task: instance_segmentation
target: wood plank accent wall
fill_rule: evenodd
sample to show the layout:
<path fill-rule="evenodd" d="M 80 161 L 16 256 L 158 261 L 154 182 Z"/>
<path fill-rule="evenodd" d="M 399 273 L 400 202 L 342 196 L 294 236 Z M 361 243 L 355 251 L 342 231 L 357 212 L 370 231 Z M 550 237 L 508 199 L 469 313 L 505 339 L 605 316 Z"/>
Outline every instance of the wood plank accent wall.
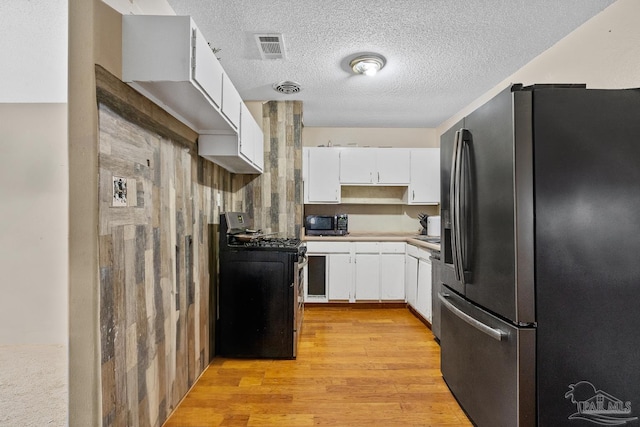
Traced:
<path fill-rule="evenodd" d="M 216 305 L 214 289 L 217 281 L 217 232 L 220 213 L 226 210 L 246 211 L 255 218 L 256 226 L 266 230 L 299 237 L 302 214 L 301 148 L 302 102 L 268 102 L 263 108 L 263 127 L 265 135 L 265 173 L 261 175 L 235 175 L 197 155 L 197 134 L 101 67 L 96 65 L 96 84 L 99 124 L 99 239 L 100 314 L 103 426 L 161 426 L 213 357 L 214 318 L 210 307 Z M 125 207 L 113 207 L 113 177 L 127 178 L 127 202 Z M 220 194 L 221 207 L 215 202 Z"/>
<path fill-rule="evenodd" d="M 215 264 L 209 262 L 211 246 L 209 227 L 216 223 L 220 210 L 233 203 L 234 176 L 225 170 L 197 156 L 197 134 L 98 66 L 96 74 L 99 109 L 99 243 L 101 299 L 100 321 L 101 329 L 103 426 L 158 426 L 163 423 L 210 361 L 210 275 L 216 276 Z M 112 207 L 114 176 L 127 179 L 127 206 Z M 223 202 L 219 209 L 213 201 L 219 191 Z"/>
<path fill-rule="evenodd" d="M 283 237 L 300 237 L 303 211 L 302 174 L 302 101 L 271 101 L 263 104 L 263 132 L 268 140 L 265 145 L 265 168 L 262 177 L 262 195 L 256 199 L 262 202 L 260 206 L 256 208 L 256 222 L 264 230 L 271 232 L 277 232 Z"/>
<path fill-rule="evenodd" d="M 279 237 L 299 237 L 302 229 L 303 208 L 302 159 L 302 101 L 270 101 L 263 104 L 262 126 L 265 142 L 264 149 L 265 161 L 264 172 L 260 175 L 234 175 L 235 179 L 233 189 L 234 195 L 233 210 L 242 211 L 242 206 L 246 207 L 246 211 L 254 220 L 254 227 L 269 233 L 278 233 Z"/>

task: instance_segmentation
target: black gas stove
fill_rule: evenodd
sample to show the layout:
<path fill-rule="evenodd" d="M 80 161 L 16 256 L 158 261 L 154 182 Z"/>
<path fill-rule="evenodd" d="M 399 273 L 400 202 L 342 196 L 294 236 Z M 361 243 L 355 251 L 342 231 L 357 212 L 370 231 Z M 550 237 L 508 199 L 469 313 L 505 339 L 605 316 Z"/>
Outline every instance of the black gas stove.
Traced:
<path fill-rule="evenodd" d="M 220 215 L 219 261 L 218 310 L 216 354 L 227 357 L 272 358 L 296 358 L 297 344 L 303 314 L 304 276 L 303 269 L 306 264 L 306 247 L 298 238 L 282 238 L 252 230 L 252 222 L 244 212 L 228 212 Z"/>
<path fill-rule="evenodd" d="M 285 237 L 279 237 L 272 234 L 264 234 L 259 230 L 252 230 L 252 220 L 248 217 L 246 213 L 238 212 L 227 212 L 220 215 L 220 251 L 251 249 L 266 250 L 274 250 L 292 252 L 301 252 L 300 255 L 304 254 L 305 248 L 300 239 Z"/>

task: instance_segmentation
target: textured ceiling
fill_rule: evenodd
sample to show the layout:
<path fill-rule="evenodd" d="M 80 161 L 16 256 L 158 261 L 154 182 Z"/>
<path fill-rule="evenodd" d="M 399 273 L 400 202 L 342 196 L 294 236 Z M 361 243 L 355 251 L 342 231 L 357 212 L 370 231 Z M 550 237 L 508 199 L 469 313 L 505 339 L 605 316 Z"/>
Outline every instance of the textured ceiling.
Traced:
<path fill-rule="evenodd" d="M 300 0 L 167 0 L 178 15 L 191 15 L 211 45 L 222 50 L 217 55 L 244 100 L 301 100 L 304 104 L 304 121 L 306 126 L 338 127 L 436 127 L 609 5 L 615 0 Z M 378 52 L 388 59 L 385 68 L 374 78 L 349 73 L 348 60 L 359 52 Z M 282 33 L 285 42 L 286 60 L 262 60 L 253 33 Z M 293 95 L 279 94 L 272 89 L 272 84 L 284 80 L 299 82 L 303 90 Z"/>

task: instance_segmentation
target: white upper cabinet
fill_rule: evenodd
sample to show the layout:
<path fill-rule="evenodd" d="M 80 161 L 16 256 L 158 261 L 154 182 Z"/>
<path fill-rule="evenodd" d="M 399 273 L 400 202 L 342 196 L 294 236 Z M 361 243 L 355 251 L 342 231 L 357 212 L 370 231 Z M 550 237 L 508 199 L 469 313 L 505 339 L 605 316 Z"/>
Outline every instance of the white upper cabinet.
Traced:
<path fill-rule="evenodd" d="M 338 149 L 340 153 L 340 183 L 348 185 L 351 184 L 371 184 L 375 183 L 374 176 L 376 172 L 376 157 L 374 149 L 349 148 Z"/>
<path fill-rule="evenodd" d="M 408 185 L 410 181 L 410 150 L 402 148 L 342 148 L 340 162 L 340 183 L 344 185 L 366 185 L 370 184 L 389 185 Z"/>
<path fill-rule="evenodd" d="M 240 131 L 238 135 L 208 134 L 200 135 L 198 143 L 199 155 L 217 164 L 234 173 L 244 173 L 249 174 L 262 173 L 264 166 L 264 151 L 263 132 L 243 102 L 240 106 Z"/>
<path fill-rule="evenodd" d="M 304 203 L 372 203 L 429 205 L 440 204 L 440 148 L 375 148 L 353 147 L 305 147 L 303 157 Z M 373 199 L 370 190 L 379 191 Z M 368 186 L 370 189 L 359 188 Z"/>
<path fill-rule="evenodd" d="M 245 106 L 240 95 L 227 75 L 203 35 L 189 16 L 177 16 L 123 15 L 122 20 L 122 79 L 175 117 L 200 134 L 199 143 L 199 154 L 235 173 L 261 173 L 264 165 L 262 141 L 263 137 L 260 127 L 248 112 L 244 113 L 245 121 L 241 123 Z"/>
<path fill-rule="evenodd" d="M 193 41 L 194 45 L 194 60 L 196 64 L 192 64 L 193 76 L 194 80 L 202 89 L 205 95 L 219 108 L 222 106 L 222 89 L 224 70 L 214 54 L 212 56 L 212 51 L 205 38 L 197 28 L 194 28 L 194 37 Z"/>
<path fill-rule="evenodd" d="M 193 129 L 199 133 L 206 133 L 235 130 L 233 124 L 220 113 L 223 71 L 217 59 L 189 16 L 168 16 L 124 15 L 122 19 L 122 76 L 123 80 Z"/>
<path fill-rule="evenodd" d="M 241 103 L 240 124 L 240 153 L 246 157 L 258 171 L 262 172 L 264 167 L 264 136 L 261 128 L 252 115 L 244 103 Z"/>
<path fill-rule="evenodd" d="M 303 169 L 304 191 L 304 203 L 340 203 L 340 184 L 339 180 L 340 162 L 339 151 L 332 149 L 323 147 L 303 148 Z"/>
<path fill-rule="evenodd" d="M 250 112 L 244 103 L 239 103 L 239 120 L 240 124 L 239 147 L 239 153 L 249 159 L 253 159 L 256 152 L 256 143 L 255 126 L 254 128 L 255 121 Z"/>
<path fill-rule="evenodd" d="M 232 125 L 237 129 L 239 125 L 242 100 L 239 93 L 231 81 L 226 74 L 223 74 L 222 89 L 222 112 Z"/>
<path fill-rule="evenodd" d="M 391 185 L 408 185 L 410 182 L 410 150 L 402 148 L 381 148 L 376 149 L 377 161 L 378 184 Z"/>
<path fill-rule="evenodd" d="M 422 149 L 411 149 L 411 183 L 409 187 L 408 204 L 440 204 L 440 149 L 436 148 L 424 148 Z"/>

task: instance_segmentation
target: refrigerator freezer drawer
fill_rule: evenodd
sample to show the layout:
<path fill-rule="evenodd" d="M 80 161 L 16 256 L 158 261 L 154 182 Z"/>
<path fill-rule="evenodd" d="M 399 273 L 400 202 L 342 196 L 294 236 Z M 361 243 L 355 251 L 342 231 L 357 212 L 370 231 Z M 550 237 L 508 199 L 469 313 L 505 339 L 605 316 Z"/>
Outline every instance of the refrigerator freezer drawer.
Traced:
<path fill-rule="evenodd" d="M 480 427 L 517 426 L 522 427 L 535 425 L 535 328 L 518 328 L 488 313 L 459 296 L 444 286 L 439 296 L 441 304 L 441 369 L 444 379 L 454 395 L 475 424 Z"/>

